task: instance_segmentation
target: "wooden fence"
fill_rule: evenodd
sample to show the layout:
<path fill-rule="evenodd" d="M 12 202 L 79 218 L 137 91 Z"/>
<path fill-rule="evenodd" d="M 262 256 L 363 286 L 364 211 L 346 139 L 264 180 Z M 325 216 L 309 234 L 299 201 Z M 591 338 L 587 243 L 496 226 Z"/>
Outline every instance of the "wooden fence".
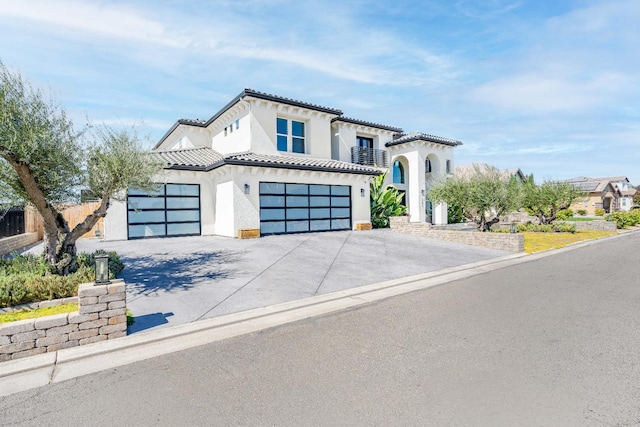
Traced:
<path fill-rule="evenodd" d="M 100 203 L 98 202 L 88 202 L 90 203 L 85 203 L 68 207 L 63 211 L 63 215 L 69 225 L 70 231 L 90 214 L 99 207 Z M 96 225 L 88 232 L 81 237 L 104 237 L 104 229 L 103 218 L 100 218 Z"/>
<path fill-rule="evenodd" d="M 100 206 L 98 202 L 91 202 L 69 206 L 63 210 L 62 214 L 68 223 L 70 230 L 71 230 L 91 213 Z M 29 207 L 25 209 L 25 233 L 34 232 L 38 233 L 38 239 L 42 240 L 44 233 L 42 216 L 33 208 Z M 104 229 L 103 218 L 101 218 L 91 230 L 81 237 L 97 237 L 96 231 L 98 231 L 100 237 L 104 237 Z"/>

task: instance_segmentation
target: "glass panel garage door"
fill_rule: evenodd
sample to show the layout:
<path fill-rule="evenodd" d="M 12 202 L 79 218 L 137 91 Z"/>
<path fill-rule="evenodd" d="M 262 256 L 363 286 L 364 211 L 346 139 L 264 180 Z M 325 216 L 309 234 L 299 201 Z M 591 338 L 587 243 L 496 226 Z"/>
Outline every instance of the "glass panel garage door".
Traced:
<path fill-rule="evenodd" d="M 260 207 L 261 235 L 340 230 L 351 230 L 351 186 L 280 183 L 260 182 Z"/>
<path fill-rule="evenodd" d="M 127 203 L 128 209 L 128 238 L 133 239 L 157 237 L 196 235 L 201 235 L 200 208 L 200 186 L 196 184 L 165 184 L 157 192 L 150 194 L 133 188 L 129 190 Z"/>

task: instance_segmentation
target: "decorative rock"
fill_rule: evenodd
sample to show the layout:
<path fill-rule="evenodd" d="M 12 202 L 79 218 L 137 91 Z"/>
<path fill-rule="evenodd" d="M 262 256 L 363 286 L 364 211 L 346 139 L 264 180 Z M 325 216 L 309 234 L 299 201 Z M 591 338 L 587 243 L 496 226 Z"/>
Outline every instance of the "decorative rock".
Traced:
<path fill-rule="evenodd" d="M 120 324 L 104 326 L 100 328 L 99 333 L 101 335 L 112 334 L 110 333 L 124 331 L 126 332 L 126 327 L 127 329 L 126 323 L 120 323 Z"/>
<path fill-rule="evenodd" d="M 124 300 L 120 300 L 122 301 L 115 301 L 108 303 L 108 308 L 109 310 L 121 308 L 125 308 L 126 310 L 126 301 Z"/>
<path fill-rule="evenodd" d="M 124 293 L 126 289 L 125 287 L 125 283 L 122 281 L 115 281 L 108 285 L 107 284 L 108 292 L 109 294 Z"/>
<path fill-rule="evenodd" d="M 47 347 L 52 345 L 61 343 L 66 342 L 70 339 L 69 338 L 68 334 L 65 334 L 61 335 L 57 335 L 41 338 L 35 341 L 37 347 Z"/>
<path fill-rule="evenodd" d="M 68 325 L 52 328 L 51 328 L 46 331 L 46 335 L 47 337 L 66 334 L 77 331 L 78 329 L 78 324 L 68 324 Z"/>
<path fill-rule="evenodd" d="M 78 312 L 72 312 L 74 313 L 69 313 L 69 317 L 68 319 L 70 324 L 82 323 L 90 321 L 96 320 L 100 317 L 98 313 L 85 314 L 81 314 Z"/>
<path fill-rule="evenodd" d="M 78 291 L 78 296 L 80 299 L 85 297 L 106 295 L 108 291 L 107 290 L 107 286 L 101 285 L 96 286 L 92 283 L 86 283 L 80 285 Z"/>
<path fill-rule="evenodd" d="M 79 313 L 82 314 L 88 314 L 103 311 L 107 309 L 107 304 L 105 303 L 101 303 L 103 304 L 98 304 L 83 306 L 85 305 L 79 305 Z"/>
<path fill-rule="evenodd" d="M 125 315 L 120 315 L 122 316 L 117 316 L 109 318 L 108 320 L 108 324 L 111 325 L 122 323 L 126 323 L 127 321 L 127 316 Z"/>
<path fill-rule="evenodd" d="M 8 361 L 11 360 L 11 354 L 0 354 L 0 362 Z"/>
<path fill-rule="evenodd" d="M 34 325 L 36 329 L 47 329 L 55 327 L 67 325 L 68 323 L 68 313 L 63 313 L 63 314 L 48 316 L 35 319 L 35 323 Z"/>
<path fill-rule="evenodd" d="M 97 336 L 99 332 L 99 328 L 95 328 L 93 329 L 89 329 L 72 332 L 69 335 L 69 339 L 72 340 L 82 340 L 90 337 Z"/>
<path fill-rule="evenodd" d="M 126 297 L 125 293 L 123 292 L 121 293 L 117 293 L 109 294 L 98 297 L 98 302 L 100 303 L 107 302 L 120 301 L 124 301 Z"/>
<path fill-rule="evenodd" d="M 46 332 L 43 330 L 34 330 L 34 331 L 16 334 L 11 337 L 11 342 L 16 343 L 21 342 L 34 341 L 39 338 L 46 336 Z"/>
<path fill-rule="evenodd" d="M 19 333 L 28 332 L 35 330 L 34 323 L 34 319 L 28 319 L 26 320 L 12 322 L 0 325 L 0 335 L 11 335 Z"/>
<path fill-rule="evenodd" d="M 83 297 L 78 299 L 78 301 L 79 307 L 84 306 L 96 304 L 98 303 L 98 298 L 100 297 L 94 296 L 89 296 L 87 297 Z"/>
<path fill-rule="evenodd" d="M 107 310 L 103 311 L 99 313 L 100 318 L 107 318 L 124 315 L 126 314 L 126 309 L 124 308 L 117 308 L 119 309 Z"/>
<path fill-rule="evenodd" d="M 35 341 L 30 341 L 28 342 L 23 342 L 4 345 L 0 346 L 0 354 L 9 354 L 31 349 L 35 347 Z"/>
<path fill-rule="evenodd" d="M 4 335 L 0 336 L 0 345 L 4 345 L 9 344 L 12 342 L 10 336 L 7 336 Z"/>
<path fill-rule="evenodd" d="M 102 327 L 102 326 L 106 326 L 108 324 L 108 320 L 106 319 L 99 319 L 92 321 L 86 322 L 79 324 L 79 330 L 83 330 Z"/>

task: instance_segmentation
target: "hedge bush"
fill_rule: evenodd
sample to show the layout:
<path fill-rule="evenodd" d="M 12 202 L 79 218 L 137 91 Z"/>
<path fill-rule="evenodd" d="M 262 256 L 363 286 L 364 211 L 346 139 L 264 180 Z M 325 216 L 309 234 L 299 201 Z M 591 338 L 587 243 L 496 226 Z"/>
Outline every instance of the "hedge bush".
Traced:
<path fill-rule="evenodd" d="M 571 233 L 575 233 L 576 229 L 575 225 L 571 224 L 562 223 L 542 224 L 535 224 L 531 222 L 517 224 L 517 232 L 536 232 L 549 233 L 556 232 Z"/>
<path fill-rule="evenodd" d="M 577 214 L 581 216 L 586 216 L 587 214 L 587 210 L 583 209 L 580 209 L 576 211 Z"/>
<path fill-rule="evenodd" d="M 640 210 L 635 210 L 627 212 L 615 212 L 607 216 L 606 219 L 608 221 L 615 221 L 618 229 L 624 229 L 630 226 L 634 226 L 640 224 Z"/>
<path fill-rule="evenodd" d="M 4 307 L 31 302 L 62 298 L 77 295 L 79 284 L 93 281 L 95 277 L 95 263 L 94 254 L 83 254 L 78 255 L 78 269 L 73 273 L 67 276 L 53 274 L 49 266 L 42 257 L 30 255 L 17 255 L 11 259 L 0 259 L 0 307 Z M 99 251 L 96 253 L 105 253 L 109 254 L 111 278 L 116 278 L 124 266 L 116 252 L 110 252 Z"/>
<path fill-rule="evenodd" d="M 573 217 L 573 211 L 570 209 L 566 209 L 559 211 L 556 216 L 556 220 L 565 220 Z"/>
<path fill-rule="evenodd" d="M 606 211 L 602 208 L 598 208 L 594 210 L 595 215 L 598 216 L 604 216 L 605 212 Z"/>

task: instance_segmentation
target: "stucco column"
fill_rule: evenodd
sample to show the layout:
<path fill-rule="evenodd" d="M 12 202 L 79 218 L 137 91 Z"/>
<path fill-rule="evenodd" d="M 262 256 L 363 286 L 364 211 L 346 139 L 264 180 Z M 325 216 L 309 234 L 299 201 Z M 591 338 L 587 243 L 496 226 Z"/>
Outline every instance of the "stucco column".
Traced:
<path fill-rule="evenodd" d="M 446 203 L 440 203 L 433 206 L 433 221 L 434 225 L 443 225 L 448 223 L 448 214 L 447 209 L 448 207 Z"/>

